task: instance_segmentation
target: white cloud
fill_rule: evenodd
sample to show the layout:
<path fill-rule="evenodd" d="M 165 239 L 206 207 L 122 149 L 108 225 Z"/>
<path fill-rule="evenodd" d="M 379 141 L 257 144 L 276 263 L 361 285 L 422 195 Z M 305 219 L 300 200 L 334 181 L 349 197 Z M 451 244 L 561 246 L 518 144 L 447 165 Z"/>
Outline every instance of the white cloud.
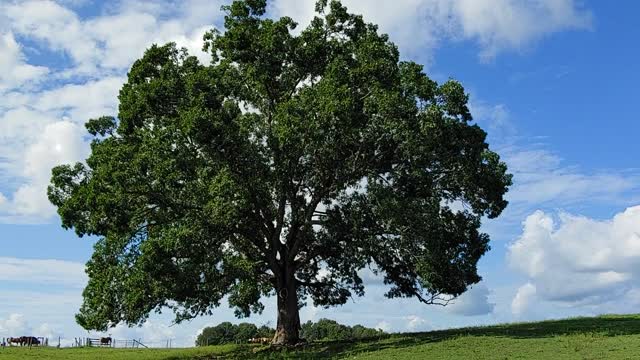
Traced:
<path fill-rule="evenodd" d="M 519 316 L 526 312 L 535 300 L 536 292 L 536 288 L 532 283 L 527 283 L 519 288 L 512 302 L 511 306 L 511 310 L 514 315 Z"/>
<path fill-rule="evenodd" d="M 73 60 L 73 66 L 56 75 L 65 77 L 80 75 L 95 77 L 108 75 L 125 70 L 138 58 L 143 54 L 144 49 L 154 43 L 178 42 L 178 46 L 184 46 L 204 61 L 208 61 L 209 57 L 201 52 L 202 36 L 222 14 L 219 10 L 221 2 L 192 0 L 180 3 L 162 1 L 149 3 L 133 2 L 122 2 L 110 12 L 97 17 L 82 19 L 73 11 L 52 1 L 31 1 L 11 3 L 0 6 L 0 10 L 4 12 L 12 30 L 18 34 L 37 40 L 53 51 L 66 54 Z"/>
<path fill-rule="evenodd" d="M 0 319 L 0 334 L 4 337 L 22 336 L 27 334 L 31 332 L 31 328 L 25 318 L 23 314 L 10 314 L 6 320 Z"/>
<path fill-rule="evenodd" d="M 374 328 L 377 329 L 381 330 L 388 333 L 389 332 L 390 332 L 392 328 L 390 323 L 386 321 L 381 321 L 377 324 L 376 324 Z"/>
<path fill-rule="evenodd" d="M 14 221 L 16 216 L 24 219 L 22 220 L 41 221 L 54 214 L 54 209 L 47 199 L 46 190 L 50 180 L 51 170 L 54 166 L 79 161 L 85 158 L 88 150 L 87 145 L 83 138 L 85 132 L 82 127 L 69 121 L 63 120 L 46 125 L 34 142 L 26 147 L 20 155 L 23 157 L 20 163 L 13 166 L 21 166 L 21 171 L 18 175 L 27 180 L 19 186 L 12 196 L 10 202 L 4 204 L 4 213 L 8 215 L 9 221 Z"/>
<path fill-rule="evenodd" d="M 426 320 L 419 316 L 415 315 L 410 315 L 405 318 L 407 321 L 406 330 L 410 332 L 422 331 L 426 331 L 429 327 L 428 323 Z"/>
<path fill-rule="evenodd" d="M 519 50 L 528 44 L 547 34 L 569 29 L 582 29 L 591 27 L 591 14 L 579 8 L 574 0 L 553 0 L 531 1 L 503 0 L 458 0 L 452 2 L 452 13 L 459 23 L 462 35 L 466 38 L 476 39 L 483 48 L 480 57 L 491 58 L 504 49 L 512 49 Z"/>
<path fill-rule="evenodd" d="M 472 100 L 471 109 L 477 122 L 489 132 L 491 148 L 498 153 L 507 165 L 509 173 L 513 174 L 513 183 L 505 197 L 509 201 L 509 205 L 498 219 L 489 219 L 483 222 L 483 230 L 491 234 L 493 238 L 509 241 L 518 236 L 517 228 L 522 220 L 538 209 L 555 209 L 562 208 L 580 212 L 587 205 L 609 206 L 614 205 L 620 207 L 629 206 L 637 203 L 637 195 L 640 191 L 640 172 L 636 169 L 610 170 L 612 169 L 585 169 L 569 163 L 555 152 L 544 141 L 545 137 L 527 135 L 519 133 L 509 108 L 502 104 L 491 106 L 486 103 Z"/>
<path fill-rule="evenodd" d="M 123 77 L 107 77 L 102 79 L 79 84 L 68 84 L 38 93 L 10 93 L 10 102 L 2 105 L 9 107 L 3 109 L 0 104 L 0 170 L 0 176 L 7 184 L 16 183 L 14 188 L 0 189 L 12 200 L 0 202 L 0 222 L 37 222 L 46 221 L 54 212 L 46 197 L 46 188 L 49 183 L 52 166 L 83 160 L 88 153 L 88 144 L 83 137 L 87 134 L 82 125 L 88 119 L 103 115 L 112 115 L 116 113 L 118 92 L 124 81 Z"/>
<path fill-rule="evenodd" d="M 63 51 L 69 55 L 76 64 L 86 67 L 91 65 L 100 60 L 100 54 L 95 43 L 91 38 L 89 32 L 85 31 L 80 20 L 74 12 L 52 1 L 25 1 L 5 4 L 0 9 L 9 20 L 10 25 L 16 33 L 23 35 L 44 43 L 51 49 L 55 51 Z"/>
<path fill-rule="evenodd" d="M 177 3 L 170 1 L 138 2 L 123 1 L 104 6 L 101 15 L 84 19 L 61 2 L 32 0 L 17 2 L 4 2 L 0 5 L 0 94 L 4 93 L 0 109 L 0 204 L 0 222 L 27 223 L 48 221 L 55 211 L 46 198 L 46 187 L 49 182 L 51 168 L 56 165 L 83 160 L 88 152 L 88 144 L 83 137 L 86 133 L 81 127 L 89 118 L 105 115 L 117 115 L 117 93 L 126 80 L 125 72 L 150 44 L 175 41 L 205 62 L 210 61 L 210 56 L 202 52 L 202 36 L 222 14 L 219 10 L 221 1 L 191 0 Z M 35 43 L 35 50 L 63 54 L 71 60 L 50 71 L 45 67 L 29 65 L 16 38 L 27 38 Z M 41 88 L 26 86 L 42 80 L 45 74 L 49 75 Z"/>
<path fill-rule="evenodd" d="M 27 83 L 41 78 L 50 71 L 46 67 L 40 66 L 35 66 L 27 64 L 24 54 L 22 53 L 21 46 L 16 41 L 13 34 L 10 32 L 4 34 L 0 33 L 0 94 L 7 90 L 21 86 Z"/>
<path fill-rule="evenodd" d="M 629 192 L 640 190 L 640 175 L 637 171 L 585 170 L 573 164 L 567 164 L 566 160 L 550 149 L 547 144 L 538 142 L 540 138 L 518 132 L 517 123 L 508 107 L 504 104 L 490 105 L 483 101 L 471 98 L 470 109 L 474 118 L 481 127 L 487 130 L 491 148 L 499 154 L 508 167 L 508 172 L 514 175 L 513 184 L 506 196 L 510 204 L 501 217 L 501 222 L 506 218 L 517 219 L 518 223 L 531 212 L 531 208 L 551 204 L 555 207 L 563 207 L 577 203 L 592 202 L 603 202 L 608 203 L 617 202 L 625 204 Z"/>
<path fill-rule="evenodd" d="M 53 340 L 59 337 L 64 337 L 64 334 L 60 331 L 54 326 L 50 324 L 46 323 L 44 323 L 39 326 L 35 332 L 38 336 L 50 339 L 50 345 L 53 345 L 57 343 Z"/>
<path fill-rule="evenodd" d="M 364 14 L 367 20 L 379 24 L 382 31 L 392 34 L 392 40 L 400 45 L 403 50 L 413 52 L 434 49 L 443 38 L 473 40 L 481 46 L 480 57 L 488 60 L 504 50 L 521 50 L 533 42 L 548 34 L 571 29 L 585 29 L 591 26 L 591 14 L 579 6 L 575 0 L 548 0 L 536 1 L 504 0 L 405 0 L 378 2 L 373 2 L 366 0 L 345 0 L 344 3 L 352 12 Z M 276 0 L 272 6 L 275 13 L 290 16 L 305 26 L 313 16 L 314 1 Z"/>
<path fill-rule="evenodd" d="M 518 181 L 512 189 L 508 199 L 515 201 L 522 201 L 539 204 L 546 202 L 555 201 L 576 202 L 588 197 L 592 200 L 609 200 L 637 187 L 633 178 L 623 176 L 613 173 L 605 173 L 585 174 L 570 168 L 559 167 L 551 170 L 540 169 L 540 171 L 528 173 L 518 172 L 518 168 L 512 168 Z M 509 158 L 505 158 L 508 164 Z"/>
<path fill-rule="evenodd" d="M 485 315 L 493 312 L 495 304 L 490 302 L 489 299 L 490 292 L 485 284 L 481 283 L 474 286 L 455 300 L 445 308 L 447 312 L 458 315 L 469 316 L 474 316 Z"/>
<path fill-rule="evenodd" d="M 42 337 L 48 340 L 50 346 L 58 346 L 58 339 L 60 339 L 60 347 L 72 346 L 73 342 L 72 338 L 65 338 L 65 334 L 56 326 L 47 323 L 43 323 L 36 327 L 31 326 L 25 315 L 18 313 L 12 313 L 5 319 L 0 318 L 0 337 L 8 337 L 31 336 Z"/>
<path fill-rule="evenodd" d="M 33 96 L 28 100 L 32 107 L 44 113 L 51 113 L 67 117 L 72 121 L 82 125 L 91 118 L 102 116 L 106 114 L 113 115 L 117 113 L 118 100 L 117 98 L 119 91 L 126 80 L 124 77 L 115 76 L 111 76 L 95 80 L 91 80 L 81 84 L 67 84 L 51 90 L 45 91 Z"/>
<path fill-rule="evenodd" d="M 622 296 L 640 283 L 640 206 L 629 208 L 608 220 L 598 220 L 561 213 L 557 223 L 551 216 L 539 211 L 529 216 L 523 223 L 524 228 L 521 236 L 509 246 L 507 258 L 511 267 L 529 277 L 532 286 L 535 287 L 537 296 L 543 299 L 575 306 L 604 303 Z"/>
<path fill-rule="evenodd" d="M 480 121 L 482 125 L 488 132 L 489 137 L 503 142 L 505 138 L 512 136 L 516 133 L 516 129 L 511 120 L 511 114 L 507 106 L 504 104 L 491 105 L 481 101 L 477 102 L 472 98 L 469 104 L 469 109 L 474 118 Z"/>
<path fill-rule="evenodd" d="M 66 117 L 60 116 L 60 112 L 53 110 L 40 111 L 30 106 L 20 106 L 2 113 L 0 108 L 0 179 L 4 185 L 0 189 L 4 194 L 4 201 L 0 201 L 0 222 L 43 222 L 54 212 L 46 197 L 46 188 L 50 179 L 52 167 L 65 163 L 71 163 L 84 159 L 88 151 L 88 145 L 83 138 L 86 132 L 83 127 L 71 121 Z M 78 114 L 88 114 L 88 110 L 70 107 L 65 110 Z"/>
<path fill-rule="evenodd" d="M 514 184 L 507 195 L 507 199 L 513 204 L 525 204 L 539 206 L 546 203 L 552 203 L 557 207 L 587 200 L 593 202 L 598 201 L 611 202 L 623 199 L 628 192 L 639 188 L 638 183 L 640 176 L 633 172 L 612 171 L 598 170 L 586 171 L 575 166 L 567 165 L 561 157 L 541 144 L 524 143 L 516 134 L 506 140 L 516 142 L 495 147 L 508 166 L 509 172 L 514 175 Z"/>
<path fill-rule="evenodd" d="M 43 260 L 12 258 L 0 257 L 0 281 L 7 282 L 46 284 L 54 283 L 77 288 L 82 287 L 86 284 L 85 265 L 81 263 L 57 260 Z M 12 239 L 5 239 L 8 241 Z"/>

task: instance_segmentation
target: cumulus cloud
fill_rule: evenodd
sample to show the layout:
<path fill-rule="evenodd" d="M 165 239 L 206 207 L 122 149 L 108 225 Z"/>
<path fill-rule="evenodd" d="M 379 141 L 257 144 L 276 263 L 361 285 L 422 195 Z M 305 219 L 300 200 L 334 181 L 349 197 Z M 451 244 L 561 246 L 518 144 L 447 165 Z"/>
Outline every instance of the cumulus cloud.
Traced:
<path fill-rule="evenodd" d="M 0 209 L 5 214 L 4 221 L 16 221 L 16 218 L 20 218 L 24 221 L 36 221 L 50 216 L 54 213 L 54 209 L 47 199 L 46 190 L 51 174 L 51 169 L 57 165 L 76 162 L 85 158 L 88 152 L 88 147 L 83 138 L 85 131 L 81 126 L 66 120 L 51 123 L 45 126 L 40 134 L 36 137 L 34 142 L 26 146 L 21 152 L 15 155 L 23 158 L 11 165 L 20 169 L 20 173 L 16 174 L 26 180 L 14 191 L 10 201 L 6 202 Z"/>
<path fill-rule="evenodd" d="M 512 0 L 460 0 L 450 1 L 452 8 L 451 14 L 458 22 L 463 37 L 475 39 L 480 43 L 483 49 L 480 54 L 483 59 L 491 58 L 504 49 L 520 49 L 541 37 L 551 33 L 568 29 L 582 29 L 590 27 L 592 21 L 590 13 L 579 7 L 575 0 L 547 0 L 531 2 Z"/>
<path fill-rule="evenodd" d="M 39 336 L 47 338 L 52 339 L 65 336 L 64 335 L 64 334 L 56 328 L 56 327 L 52 325 L 47 323 L 43 323 L 43 324 L 39 326 L 35 332 Z"/>
<path fill-rule="evenodd" d="M 4 34 L 0 33 L 0 94 L 8 90 L 21 86 L 25 84 L 39 79 L 49 72 L 48 68 L 41 66 L 36 66 L 27 64 L 24 54 L 22 52 L 21 47 L 15 39 L 13 33 L 9 32 Z"/>
<path fill-rule="evenodd" d="M 514 315 L 519 316 L 526 312 L 530 308 L 531 303 L 535 301 L 536 288 L 532 283 L 527 283 L 519 288 L 515 296 L 512 301 L 511 306 L 511 310 Z"/>
<path fill-rule="evenodd" d="M 421 317 L 416 315 L 410 315 L 404 318 L 407 320 L 406 330 L 411 331 L 409 332 L 423 331 L 427 330 L 429 327 L 429 325 L 427 321 Z"/>
<path fill-rule="evenodd" d="M 55 212 L 46 197 L 46 187 L 49 182 L 51 168 L 56 165 L 84 160 L 89 151 L 82 125 L 89 119 L 97 116 L 117 114 L 117 94 L 125 80 L 125 72 L 147 47 L 154 43 L 176 42 L 205 62 L 210 61 L 210 56 L 202 52 L 202 36 L 221 16 L 220 1 L 191 0 L 177 3 L 163 0 L 151 2 L 125 1 L 112 3 L 104 6 L 99 16 L 81 18 L 70 6 L 81 6 L 77 3 L 31 0 L 2 2 L 0 9 L 0 93 L 4 96 L 0 108 L 0 217 L 0 223 L 35 223 L 48 221 Z M 59 63 L 52 69 L 31 65 L 23 53 L 17 38 L 28 38 L 36 50 L 66 56 L 70 61 Z"/>
<path fill-rule="evenodd" d="M 519 235 L 517 229 L 522 220 L 538 209 L 582 209 L 587 205 L 614 205 L 622 207 L 635 204 L 634 195 L 640 194 L 640 172 L 636 169 L 627 169 L 614 171 L 602 169 L 585 169 L 569 163 L 543 142 L 544 137 L 538 137 L 519 133 L 516 124 L 508 107 L 503 104 L 492 105 L 472 99 L 471 109 L 477 122 L 489 132 L 491 147 L 500 154 L 502 160 L 507 164 L 509 173 L 513 174 L 513 184 L 506 195 L 509 205 L 497 220 L 488 220 L 483 223 L 483 229 L 495 238 L 510 241 Z"/>
<path fill-rule="evenodd" d="M 56 88 L 38 93 L 25 98 L 22 106 L 28 105 L 33 108 L 44 113 L 55 114 L 59 116 L 64 116 L 70 121 L 81 124 L 92 118 L 115 113 L 117 109 L 118 102 L 117 98 L 119 91 L 126 79 L 122 76 L 109 76 L 96 80 L 90 80 L 84 83 L 78 84 L 66 84 Z"/>
<path fill-rule="evenodd" d="M 74 314 L 80 307 L 82 298 L 80 288 L 71 289 L 74 287 L 58 283 L 51 284 L 46 282 L 36 284 L 32 283 L 9 284 L 3 280 L 2 283 L 10 287 L 36 288 L 39 290 L 10 290 L 6 288 L 0 293 L 0 337 L 30 335 L 41 337 L 48 337 L 52 345 L 57 345 L 57 337 L 61 337 L 61 346 L 69 346 L 72 342 L 73 337 L 86 336 L 86 332 L 73 322 Z M 21 326 L 7 326 L 2 318 L 6 316 L 15 323 L 18 319 Z M 51 289 L 53 284 L 56 289 Z"/>
<path fill-rule="evenodd" d="M 343 3 L 353 12 L 364 14 L 368 20 L 380 25 L 382 31 L 392 34 L 392 39 L 406 51 L 429 50 L 434 49 L 442 39 L 456 39 L 477 41 L 481 48 L 479 55 L 482 59 L 491 59 L 504 50 L 520 50 L 546 35 L 564 30 L 590 28 L 592 20 L 590 12 L 579 6 L 578 1 L 570 0 L 521 1 L 517 0 L 401 0 L 390 2 L 373 2 L 366 0 L 344 0 Z M 308 23 L 313 16 L 314 1 L 277 0 L 271 5 L 275 13 L 290 16 L 304 24 Z"/>
<path fill-rule="evenodd" d="M 179 3 L 163 1 L 149 3 L 137 2 L 122 2 L 101 16 L 85 19 L 81 18 L 72 10 L 52 1 L 35 1 L 11 2 L 0 7 L 14 32 L 38 41 L 50 50 L 68 55 L 74 64 L 59 75 L 70 76 L 78 75 L 101 76 L 127 69 L 135 59 L 141 56 L 145 48 L 154 43 L 176 42 L 181 46 L 185 46 L 204 60 L 210 59 L 201 52 L 202 36 L 221 15 L 219 10 L 221 2 L 192 0 Z M 167 14 L 168 9 L 174 12 Z"/>
<path fill-rule="evenodd" d="M 28 93 L 10 92 L 8 101 L 0 105 L 0 173 L 0 177 L 6 185 L 17 184 L 12 188 L 0 189 L 11 200 L 0 201 L 0 222 L 36 222 L 45 221 L 54 212 L 46 197 L 46 187 L 49 182 L 52 166 L 83 160 L 88 153 L 88 143 L 85 138 L 86 132 L 82 126 L 88 119 L 107 114 L 115 114 L 117 106 L 117 94 L 124 81 L 123 77 L 110 76 L 97 80 L 91 80 L 81 84 L 66 84 L 56 88 L 39 92 Z"/>
<path fill-rule="evenodd" d="M 53 346 L 58 345 L 58 340 L 60 340 L 60 346 L 64 347 L 73 345 L 73 340 L 69 338 L 65 338 L 65 334 L 57 326 L 45 323 L 35 327 L 31 326 L 25 315 L 17 313 L 10 314 L 6 319 L 0 318 L 0 337 L 4 337 L 35 336 L 49 339 L 49 345 Z"/>
<path fill-rule="evenodd" d="M 10 314 L 7 319 L 0 319 L 0 334 L 4 337 L 17 336 L 21 336 L 31 332 L 31 327 L 25 319 L 24 315 L 20 314 Z"/>
<path fill-rule="evenodd" d="M 524 221 L 522 235 L 509 246 L 507 258 L 511 267 L 530 278 L 530 284 L 518 291 L 521 298 L 534 293 L 541 299 L 577 306 L 603 303 L 622 298 L 640 283 L 638 270 L 640 263 L 640 206 L 629 208 L 607 220 L 597 220 L 586 217 L 560 213 L 557 221 L 552 216 L 540 211 L 535 212 Z M 525 307 L 519 303 L 527 303 L 516 296 L 514 300 L 514 313 Z"/>
<path fill-rule="evenodd" d="M 493 312 L 495 304 L 490 302 L 489 299 L 490 292 L 485 284 L 481 283 L 474 286 L 455 300 L 445 308 L 447 312 L 458 315 L 469 316 L 474 316 L 485 315 Z"/>
<path fill-rule="evenodd" d="M 85 131 L 81 126 L 65 117 L 61 120 L 53 111 L 39 111 L 31 107 L 21 106 L 2 113 L 0 108 L 0 181 L 3 185 L 0 190 L 3 194 L 3 201 L 0 201 L 0 222 L 41 222 L 54 213 L 46 197 L 46 189 L 51 173 L 51 168 L 56 165 L 74 162 L 82 159 L 88 153 L 88 145 L 83 138 Z"/>

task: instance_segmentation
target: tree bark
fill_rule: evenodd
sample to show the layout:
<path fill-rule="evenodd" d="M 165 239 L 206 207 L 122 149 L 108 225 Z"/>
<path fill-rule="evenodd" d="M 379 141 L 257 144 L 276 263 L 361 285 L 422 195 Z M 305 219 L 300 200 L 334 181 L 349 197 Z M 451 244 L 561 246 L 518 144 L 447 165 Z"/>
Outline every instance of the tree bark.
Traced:
<path fill-rule="evenodd" d="M 292 266 L 283 269 L 282 274 L 279 278 L 277 284 L 277 294 L 278 316 L 276 331 L 272 344 L 279 345 L 294 345 L 298 343 L 300 339 L 299 337 L 300 323 L 298 302 L 297 293 L 297 288 Z"/>

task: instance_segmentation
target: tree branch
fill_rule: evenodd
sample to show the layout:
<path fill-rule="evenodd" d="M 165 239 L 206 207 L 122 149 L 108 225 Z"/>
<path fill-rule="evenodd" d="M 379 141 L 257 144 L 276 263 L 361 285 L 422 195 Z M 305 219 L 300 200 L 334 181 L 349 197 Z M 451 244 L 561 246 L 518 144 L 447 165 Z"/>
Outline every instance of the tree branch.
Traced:
<path fill-rule="evenodd" d="M 276 227 L 271 239 L 272 252 L 271 256 L 274 262 L 277 263 L 277 254 L 281 247 L 280 238 L 285 219 L 286 211 L 286 194 L 283 190 L 280 196 L 276 221 Z M 273 268 L 274 272 L 279 272 L 279 269 L 274 269 Z"/>
<path fill-rule="evenodd" d="M 302 226 L 305 230 L 314 224 L 312 219 L 317 207 L 322 200 L 322 194 L 316 194 L 312 199 L 309 206 L 306 210 L 304 217 L 304 222 Z M 288 261 L 293 262 L 299 251 L 302 245 L 303 241 L 301 236 L 295 236 L 288 255 Z M 295 229 L 296 233 L 299 233 L 298 229 Z"/>

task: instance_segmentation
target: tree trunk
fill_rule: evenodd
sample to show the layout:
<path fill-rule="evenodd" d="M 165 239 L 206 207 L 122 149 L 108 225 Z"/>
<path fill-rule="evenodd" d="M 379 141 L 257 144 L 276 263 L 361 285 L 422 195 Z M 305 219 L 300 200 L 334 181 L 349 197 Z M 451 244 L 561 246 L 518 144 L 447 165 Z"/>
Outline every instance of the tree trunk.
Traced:
<path fill-rule="evenodd" d="M 272 344 L 283 345 L 296 345 L 299 341 L 300 322 L 296 283 L 295 278 L 291 269 L 283 269 L 283 275 L 278 280 L 277 293 L 278 317 L 276 331 Z"/>

